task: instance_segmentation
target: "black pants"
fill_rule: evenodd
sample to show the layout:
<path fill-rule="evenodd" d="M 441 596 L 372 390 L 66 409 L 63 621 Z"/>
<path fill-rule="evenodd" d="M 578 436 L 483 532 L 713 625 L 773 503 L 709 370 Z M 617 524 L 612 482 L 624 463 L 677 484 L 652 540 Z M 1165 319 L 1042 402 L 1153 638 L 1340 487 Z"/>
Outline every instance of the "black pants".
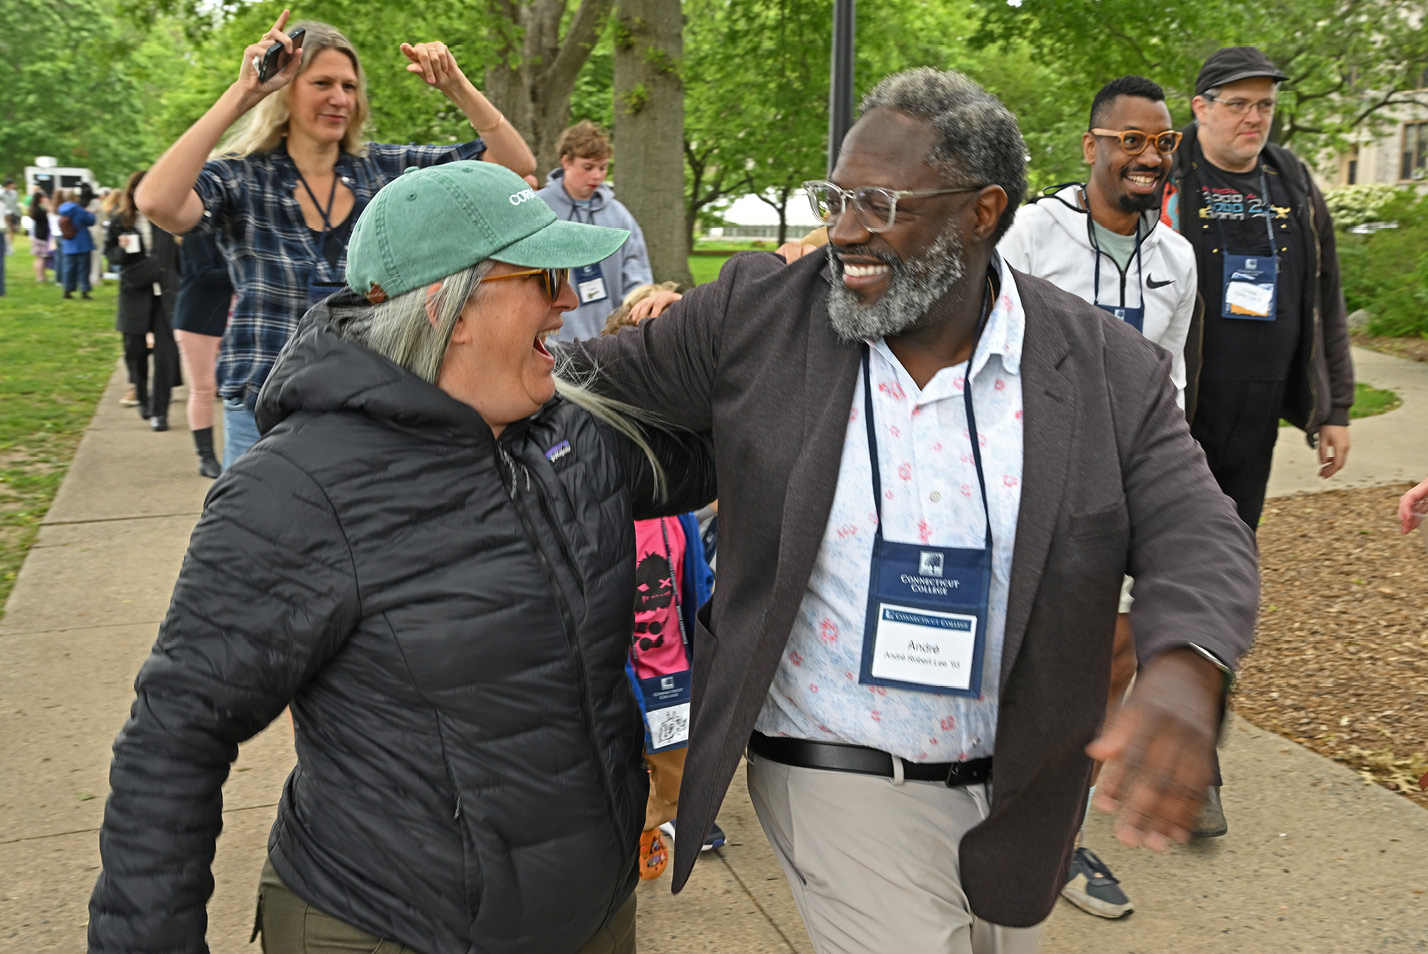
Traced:
<path fill-rule="evenodd" d="M 151 415 L 167 415 L 172 388 L 179 383 L 179 358 L 176 344 L 166 316 L 155 297 L 150 325 L 154 339 L 152 388 L 150 382 L 146 333 L 123 333 L 124 357 L 130 380 L 135 388 L 137 399 L 142 403 L 149 403 Z"/>
<path fill-rule="evenodd" d="M 1210 470 L 1224 493 L 1234 500 L 1239 516 L 1252 531 L 1256 531 L 1263 508 L 1275 443 L 1277 439 L 1285 382 L 1226 382 L 1202 380 L 1191 432 L 1204 451 Z"/>

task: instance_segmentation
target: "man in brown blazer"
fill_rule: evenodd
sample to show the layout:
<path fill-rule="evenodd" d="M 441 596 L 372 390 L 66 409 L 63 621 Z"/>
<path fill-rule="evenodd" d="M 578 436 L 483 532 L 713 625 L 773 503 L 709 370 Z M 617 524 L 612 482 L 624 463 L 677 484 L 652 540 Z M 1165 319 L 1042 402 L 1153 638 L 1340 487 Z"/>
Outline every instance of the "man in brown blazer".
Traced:
<path fill-rule="evenodd" d="M 1025 190 L 1024 143 L 1006 107 L 960 74 L 923 69 L 889 77 L 865 99 L 830 179 L 807 187 L 829 226 L 829 251 L 788 264 L 768 253 L 735 256 L 718 279 L 639 328 L 573 346 L 576 364 L 598 368 L 601 388 L 674 424 L 714 435 L 721 505 L 719 583 L 695 637 L 692 741 L 681 796 L 673 888 L 682 888 L 746 747 L 750 794 L 819 952 L 890 950 L 996 953 L 1035 951 L 1038 929 L 1063 885 L 1094 757 L 1111 762 L 1096 791 L 1100 807 L 1118 810 L 1118 838 L 1160 850 L 1187 838 L 1207 785 L 1229 671 L 1250 644 L 1259 589 L 1253 539 L 1211 477 L 1176 405 L 1166 353 L 1083 301 L 1006 267 L 993 252 Z M 1123 574 L 1137 577 L 1133 623 L 1141 669 L 1136 688 L 1114 724 L 1102 729 L 1114 623 Z"/>

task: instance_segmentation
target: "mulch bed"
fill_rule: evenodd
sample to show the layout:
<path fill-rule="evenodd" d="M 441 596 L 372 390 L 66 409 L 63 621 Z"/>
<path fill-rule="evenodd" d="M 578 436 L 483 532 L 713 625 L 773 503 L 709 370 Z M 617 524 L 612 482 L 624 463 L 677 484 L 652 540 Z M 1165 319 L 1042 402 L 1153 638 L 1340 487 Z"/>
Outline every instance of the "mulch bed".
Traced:
<path fill-rule="evenodd" d="M 1240 716 L 1359 771 L 1365 778 L 1400 792 L 1428 808 L 1428 792 L 1420 791 L 1415 780 L 1428 770 L 1428 553 L 1421 530 L 1402 536 L 1396 516 L 1398 498 L 1411 484 L 1325 492 L 1269 500 L 1258 535 L 1263 585 L 1260 624 L 1255 648 L 1244 661 L 1232 706 Z"/>

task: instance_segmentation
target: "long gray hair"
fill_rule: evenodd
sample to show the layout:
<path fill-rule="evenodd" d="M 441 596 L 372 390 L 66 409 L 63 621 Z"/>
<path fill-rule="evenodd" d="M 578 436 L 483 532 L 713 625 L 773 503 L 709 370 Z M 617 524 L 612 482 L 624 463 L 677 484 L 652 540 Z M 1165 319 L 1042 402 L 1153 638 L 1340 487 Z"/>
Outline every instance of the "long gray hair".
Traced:
<path fill-rule="evenodd" d="M 373 351 L 435 386 L 454 329 L 463 309 L 481 293 L 482 281 L 495 263 L 486 259 L 442 279 L 435 293 L 426 284 L 374 305 L 334 309 L 338 331 L 344 337 Z M 637 445 L 652 465 L 655 496 L 662 499 L 667 491 L 667 478 L 641 426 L 660 426 L 660 422 L 653 414 L 601 395 L 589 387 L 593 375 L 576 372 L 565 349 L 556 349 L 555 389 L 559 395 L 604 422 Z"/>

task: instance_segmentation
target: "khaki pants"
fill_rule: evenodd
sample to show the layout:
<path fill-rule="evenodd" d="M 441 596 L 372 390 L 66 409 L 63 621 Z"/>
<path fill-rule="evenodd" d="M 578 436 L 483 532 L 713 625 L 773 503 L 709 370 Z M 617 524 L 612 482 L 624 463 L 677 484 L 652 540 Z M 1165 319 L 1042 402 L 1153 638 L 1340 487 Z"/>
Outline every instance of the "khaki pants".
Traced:
<path fill-rule="evenodd" d="M 376 937 L 325 913 L 310 905 L 287 888 L 270 862 L 266 861 L 260 877 L 257 921 L 254 935 L 261 933 L 263 954 L 420 954 L 397 942 Z M 636 954 L 635 916 L 636 901 L 634 893 L 576 954 Z"/>
<path fill-rule="evenodd" d="M 1041 926 L 1019 929 L 992 924 L 973 916 L 960 883 L 957 859 L 961 836 L 988 815 L 988 785 L 948 787 L 939 782 L 895 782 L 890 778 L 788 766 L 749 754 L 747 766 L 748 790 L 756 812 L 782 868 L 817 954 L 865 954 L 876 950 L 921 954 L 1037 954 Z"/>

